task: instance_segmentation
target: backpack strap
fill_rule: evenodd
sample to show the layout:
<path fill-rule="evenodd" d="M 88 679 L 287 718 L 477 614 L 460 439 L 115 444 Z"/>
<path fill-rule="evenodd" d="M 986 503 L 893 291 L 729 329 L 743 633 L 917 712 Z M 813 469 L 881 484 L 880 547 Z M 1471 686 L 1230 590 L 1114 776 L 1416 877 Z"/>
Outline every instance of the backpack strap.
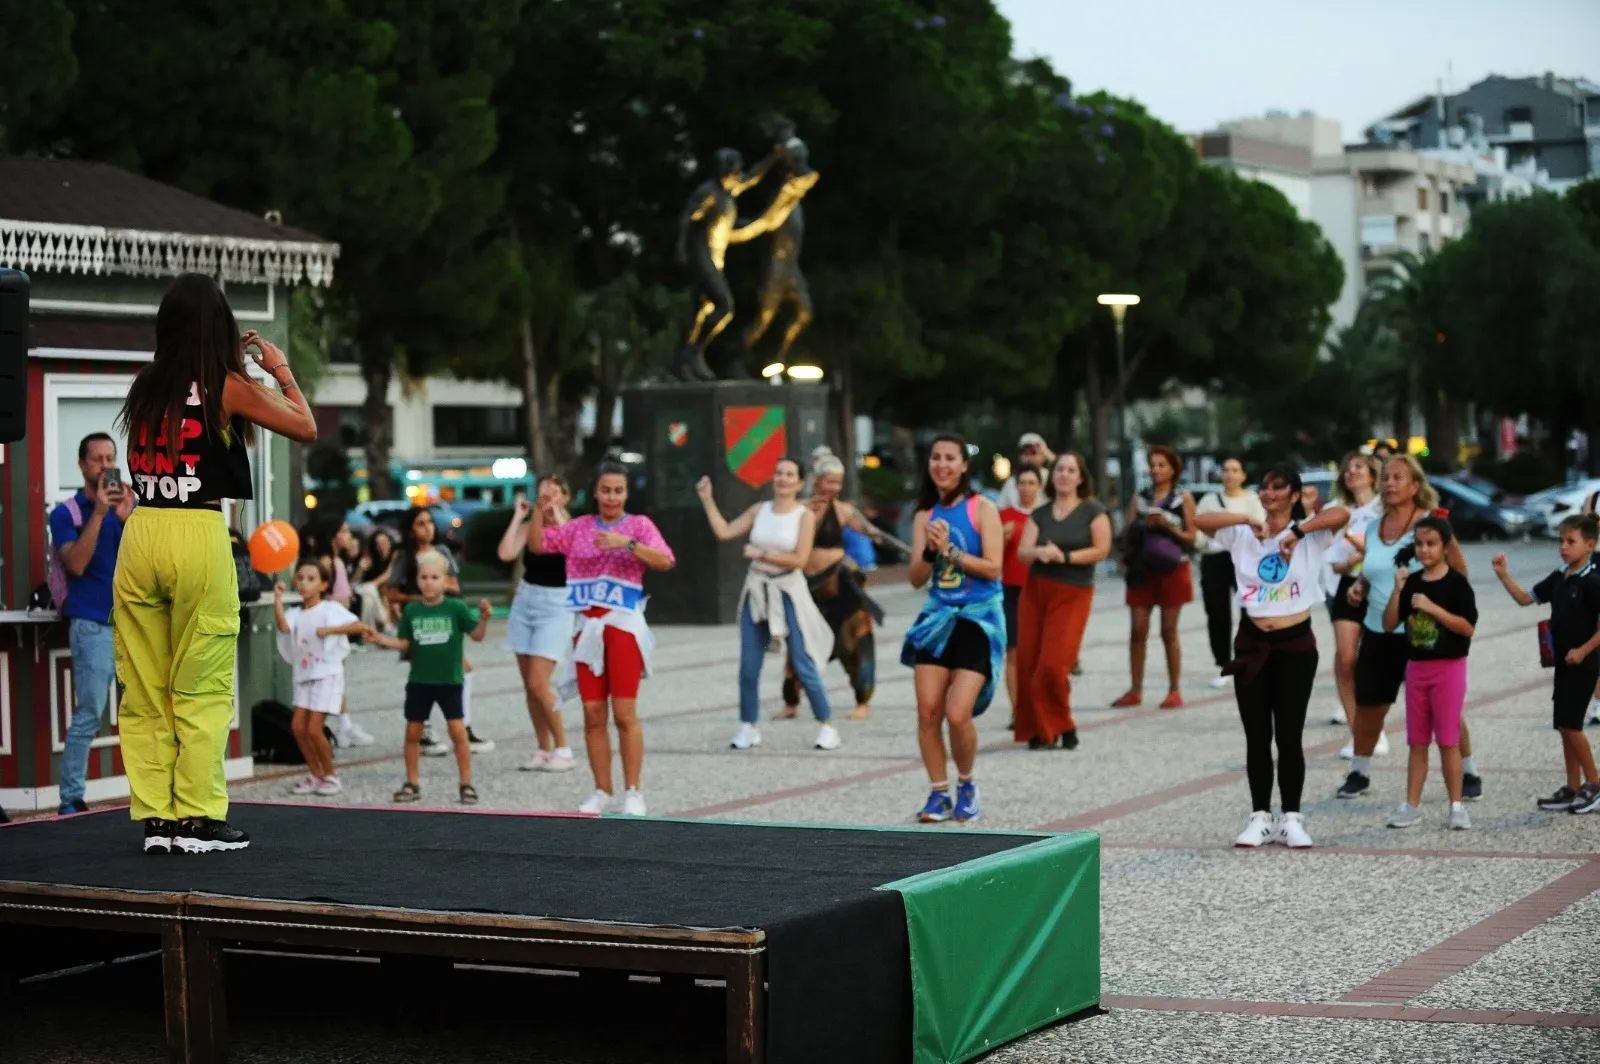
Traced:
<path fill-rule="evenodd" d="M 66 499 L 63 504 L 66 508 L 72 523 L 73 529 L 80 529 L 83 525 L 85 520 L 76 499 L 76 493 Z"/>

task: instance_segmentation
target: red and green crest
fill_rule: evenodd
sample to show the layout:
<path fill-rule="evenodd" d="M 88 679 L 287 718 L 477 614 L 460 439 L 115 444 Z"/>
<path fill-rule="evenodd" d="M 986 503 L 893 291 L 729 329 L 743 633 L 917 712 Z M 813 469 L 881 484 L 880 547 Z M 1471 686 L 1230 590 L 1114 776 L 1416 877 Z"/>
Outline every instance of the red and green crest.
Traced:
<path fill-rule="evenodd" d="M 723 433 L 727 467 L 738 479 L 753 488 L 760 488 L 771 480 L 778 460 L 786 451 L 785 410 L 784 406 L 739 406 L 725 408 L 723 412 Z"/>

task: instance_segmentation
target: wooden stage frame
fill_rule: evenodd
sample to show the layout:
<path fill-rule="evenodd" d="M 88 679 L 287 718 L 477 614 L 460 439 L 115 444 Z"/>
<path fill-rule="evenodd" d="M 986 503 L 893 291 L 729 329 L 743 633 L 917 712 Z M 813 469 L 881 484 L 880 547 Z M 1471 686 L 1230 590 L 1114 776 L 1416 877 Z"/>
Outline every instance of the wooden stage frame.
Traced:
<path fill-rule="evenodd" d="M 161 946 L 167 1040 L 174 1064 L 222 1064 L 227 1055 L 225 947 L 355 950 L 388 958 L 422 958 L 440 962 L 490 963 L 645 974 L 681 979 L 718 979 L 726 981 L 726 1058 L 729 1064 L 761 1064 L 765 1061 L 766 935 L 763 930 L 714 930 L 271 900 L 202 893 L 138 892 L 0 880 L 0 923 L 159 936 Z"/>

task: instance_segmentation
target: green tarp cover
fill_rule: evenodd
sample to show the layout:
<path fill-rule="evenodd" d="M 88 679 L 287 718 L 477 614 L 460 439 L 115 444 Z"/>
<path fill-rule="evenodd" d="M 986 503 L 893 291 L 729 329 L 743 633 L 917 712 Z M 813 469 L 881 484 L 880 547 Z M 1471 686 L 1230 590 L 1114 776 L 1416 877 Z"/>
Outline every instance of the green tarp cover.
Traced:
<path fill-rule="evenodd" d="M 992 1050 L 1028 1032 L 1098 1004 L 1100 996 L 1100 839 L 1094 833 L 1082 832 L 1050 837 L 987 857 L 887 884 L 877 889 L 898 891 L 903 897 L 909 937 L 914 1008 L 913 1064 L 960 1064 Z"/>

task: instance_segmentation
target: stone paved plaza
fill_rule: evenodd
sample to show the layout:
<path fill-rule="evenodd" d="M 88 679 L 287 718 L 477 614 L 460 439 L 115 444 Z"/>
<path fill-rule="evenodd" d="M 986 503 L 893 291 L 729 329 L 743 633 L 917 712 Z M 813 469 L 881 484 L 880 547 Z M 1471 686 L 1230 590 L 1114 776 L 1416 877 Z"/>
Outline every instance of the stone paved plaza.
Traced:
<path fill-rule="evenodd" d="M 1330 633 L 1323 615 L 1316 620 L 1324 656 L 1306 739 L 1310 764 L 1304 812 L 1317 849 L 1237 851 L 1230 844 L 1249 811 L 1242 738 L 1230 689 L 1213 690 L 1200 604 L 1183 613 L 1186 709 L 1157 711 L 1164 679 L 1155 645 L 1144 708 L 1108 709 L 1127 686 L 1126 615 L 1118 580 L 1102 580 L 1074 693 L 1082 745 L 1077 751 L 1029 751 L 1010 743 L 1004 694 L 979 722 L 984 742 L 978 768 L 986 829 L 1093 830 L 1103 837 L 1103 1003 L 1108 1013 L 1034 1035 L 986 1058 L 996 1064 L 1069 1061 L 1600 1061 L 1600 817 L 1542 814 L 1533 801 L 1561 784 L 1561 755 L 1550 725 L 1548 674 L 1537 668 L 1533 610 L 1521 611 L 1499 590 L 1485 546 L 1468 546 L 1481 615 L 1471 660 L 1468 714 L 1485 791 L 1468 832 L 1447 832 L 1442 785 L 1430 777 L 1421 825 L 1401 832 L 1383 826 L 1404 783 L 1403 711 L 1387 724 L 1395 753 L 1375 761 L 1372 790 L 1359 801 L 1333 799 L 1348 765 L 1336 756 L 1346 732 L 1326 722 L 1334 704 Z M 898 664 L 899 640 L 920 598 L 887 572 L 875 590 L 891 616 L 879 642 L 879 686 L 869 721 L 840 721 L 845 746 L 830 754 L 813 750 L 810 717 L 763 724 L 764 746 L 741 754 L 727 746 L 736 725 L 737 638 L 731 628 L 658 628 L 657 672 L 641 693 L 647 748 L 644 788 L 652 815 L 868 825 L 908 823 L 927 792 L 916 747 L 911 672 Z M 592 787 L 583 765 L 565 776 L 517 771 L 534 747 L 513 662 L 498 646 L 499 622 L 475 649 L 474 728 L 498 746 L 475 760 L 475 781 L 489 809 L 570 810 Z M 354 752 L 341 771 L 350 803 L 384 804 L 403 777 L 400 759 L 402 668 L 390 652 L 353 655 L 349 676 L 353 710 L 379 743 Z M 1555 564 L 1549 541 L 1512 546 L 1512 572 L 1527 586 Z M 424 804 L 454 802 L 453 761 L 423 759 Z M 236 798 L 285 800 L 291 775 L 236 785 Z M 845 677 L 835 664 L 827 675 L 838 716 L 851 706 Z M 767 659 L 764 713 L 779 704 L 777 658 Z"/>

